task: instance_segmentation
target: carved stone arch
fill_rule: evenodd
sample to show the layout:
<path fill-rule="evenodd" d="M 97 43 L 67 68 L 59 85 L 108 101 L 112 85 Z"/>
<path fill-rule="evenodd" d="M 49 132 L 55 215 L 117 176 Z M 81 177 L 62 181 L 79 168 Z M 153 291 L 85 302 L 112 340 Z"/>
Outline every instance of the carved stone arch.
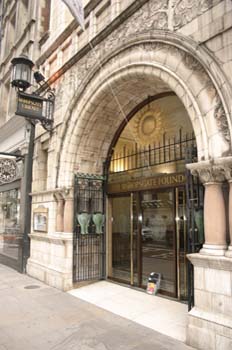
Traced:
<path fill-rule="evenodd" d="M 188 39 L 183 46 L 183 39 L 176 35 L 170 35 L 166 33 L 152 38 L 145 35 L 139 39 L 134 39 L 116 49 L 101 61 L 101 69 L 95 67 L 87 76 L 82 85 L 74 95 L 66 115 L 61 137 L 60 151 L 58 155 L 57 172 L 57 186 L 71 185 L 73 171 L 77 170 L 82 172 L 90 170 L 83 164 L 87 160 L 91 165 L 92 171 L 101 172 L 100 165 L 106 155 L 111 139 L 108 143 L 106 138 L 112 137 L 120 122 L 121 118 L 125 118 L 132 105 L 125 106 L 125 111 L 120 110 L 118 96 L 120 91 L 116 88 L 120 86 L 126 89 L 126 83 L 131 82 L 132 87 L 135 79 L 142 81 L 141 86 L 150 93 L 149 86 L 145 84 L 145 77 L 147 82 L 153 79 L 153 84 L 160 85 L 156 93 L 171 90 L 175 92 L 183 103 L 192 121 L 198 145 L 199 160 L 205 160 L 222 156 L 230 153 L 231 144 L 230 140 L 231 126 L 227 101 L 230 90 L 225 82 L 224 75 L 220 74 L 221 80 L 214 77 L 214 73 L 220 71 L 215 62 L 207 53 L 203 56 L 202 49 Z M 109 102 L 112 103 L 112 99 L 115 99 L 115 105 L 119 107 L 118 113 L 114 114 L 115 119 L 109 122 L 115 127 L 110 130 L 109 124 L 107 135 L 103 132 L 108 121 L 101 117 L 101 113 Z M 91 144 L 91 137 L 93 130 L 99 128 L 99 145 Z M 218 87 L 224 80 L 224 89 L 226 93 L 222 100 L 223 89 Z M 203 57 L 206 62 L 200 63 Z M 108 102 L 102 105 L 104 99 Z M 213 67 L 209 74 L 209 67 Z M 219 149 L 214 146 L 220 144 Z M 142 102 L 139 99 L 136 103 Z"/>

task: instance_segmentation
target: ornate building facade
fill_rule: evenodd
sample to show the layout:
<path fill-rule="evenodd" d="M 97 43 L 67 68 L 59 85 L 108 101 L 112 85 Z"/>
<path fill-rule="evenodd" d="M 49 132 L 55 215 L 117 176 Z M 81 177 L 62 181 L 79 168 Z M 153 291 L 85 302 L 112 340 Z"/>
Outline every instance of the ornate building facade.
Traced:
<path fill-rule="evenodd" d="M 15 1 L 3 0 L 0 3 L 0 165 L 0 261 L 9 265 L 20 271 L 25 271 L 27 259 L 29 255 L 29 243 L 28 234 L 30 231 L 30 200 L 28 195 L 30 191 L 31 183 L 31 169 L 32 167 L 30 159 L 33 152 L 31 139 L 32 135 L 31 125 L 22 118 L 15 115 L 16 105 L 16 92 L 11 86 L 11 61 L 14 57 L 23 53 L 29 55 L 33 60 L 38 55 L 36 41 L 37 41 L 36 30 L 37 26 L 36 21 L 37 10 L 32 1 L 26 0 Z"/>
<path fill-rule="evenodd" d="M 161 279 L 159 292 L 180 300 L 189 300 L 190 311 L 188 316 L 187 343 L 199 349 L 231 349 L 232 257 L 231 179 L 232 159 L 231 149 L 232 45 L 232 2 L 228 0 L 199 1 L 175 0 L 137 0 L 85 1 L 85 32 L 79 27 L 62 1 L 37 1 L 39 36 L 36 40 L 37 48 L 36 64 L 56 93 L 53 132 L 46 132 L 37 124 L 33 156 L 32 213 L 30 238 L 31 248 L 26 273 L 62 290 L 72 289 L 78 281 L 105 278 L 144 288 L 151 272 L 156 271 Z M 188 262 L 192 263 L 194 274 Z"/>

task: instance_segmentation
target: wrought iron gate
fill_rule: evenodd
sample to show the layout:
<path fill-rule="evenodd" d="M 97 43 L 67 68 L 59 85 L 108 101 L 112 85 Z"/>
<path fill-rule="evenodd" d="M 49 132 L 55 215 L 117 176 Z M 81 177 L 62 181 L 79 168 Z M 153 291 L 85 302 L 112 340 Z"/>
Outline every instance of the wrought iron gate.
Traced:
<path fill-rule="evenodd" d="M 73 245 L 74 249 L 73 260 L 73 278 L 74 282 L 105 278 L 105 226 L 104 203 L 104 182 L 103 177 L 86 174 L 75 174 L 74 195 L 75 200 L 74 205 L 74 240 Z"/>
<path fill-rule="evenodd" d="M 188 253 L 197 253 L 201 248 L 203 244 L 204 240 L 203 208 L 204 206 L 204 188 L 197 177 L 192 176 L 189 170 L 186 170 L 186 191 L 187 213 L 188 237 Z M 194 273 L 192 264 L 188 261 L 188 306 L 189 312 L 194 305 Z M 186 163 L 192 163 L 196 161 L 197 157 L 197 151 L 196 147 L 190 147 L 186 155 Z"/>

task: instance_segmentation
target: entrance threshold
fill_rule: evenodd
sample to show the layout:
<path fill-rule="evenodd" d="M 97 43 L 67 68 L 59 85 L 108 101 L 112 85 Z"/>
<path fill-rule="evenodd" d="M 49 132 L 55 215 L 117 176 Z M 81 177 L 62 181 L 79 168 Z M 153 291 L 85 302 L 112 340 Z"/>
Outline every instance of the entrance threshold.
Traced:
<path fill-rule="evenodd" d="M 121 285 L 108 281 L 100 281 L 71 290 L 68 293 L 76 297 L 86 301 L 115 314 L 133 321 L 139 324 L 176 339 L 185 342 L 186 340 L 186 332 L 188 308 L 186 304 L 164 298 L 159 296 L 149 295 L 144 291 Z"/>

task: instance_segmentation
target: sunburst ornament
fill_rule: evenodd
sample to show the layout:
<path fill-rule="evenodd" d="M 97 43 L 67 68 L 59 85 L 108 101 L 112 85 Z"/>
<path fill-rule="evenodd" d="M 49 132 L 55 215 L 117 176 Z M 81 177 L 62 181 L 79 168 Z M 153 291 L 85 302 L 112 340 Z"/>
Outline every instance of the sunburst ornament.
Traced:
<path fill-rule="evenodd" d="M 163 113 L 160 107 L 156 106 L 151 109 L 150 108 L 144 111 L 142 111 L 135 117 L 134 128 L 134 132 L 136 140 L 136 142 L 143 145 L 148 144 L 153 142 L 158 138 L 160 138 L 160 136 L 164 130 L 163 119 Z"/>

